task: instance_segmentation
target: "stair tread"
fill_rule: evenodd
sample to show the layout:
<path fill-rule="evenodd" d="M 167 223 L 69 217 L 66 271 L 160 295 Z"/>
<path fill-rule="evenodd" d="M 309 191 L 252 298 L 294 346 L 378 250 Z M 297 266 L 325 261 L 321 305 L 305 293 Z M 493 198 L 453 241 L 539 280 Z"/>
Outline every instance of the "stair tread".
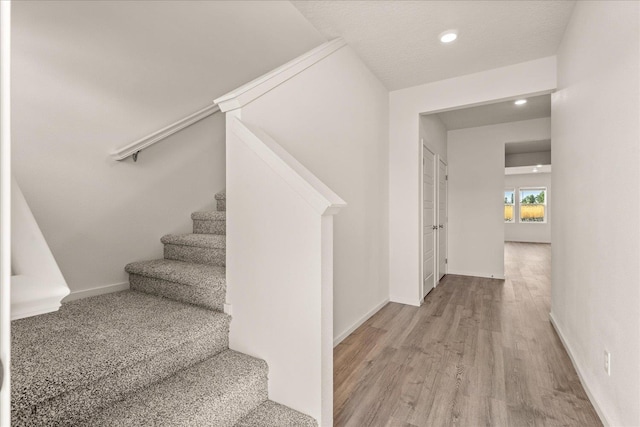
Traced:
<path fill-rule="evenodd" d="M 191 213 L 191 219 L 194 220 L 217 221 L 226 221 L 226 211 L 199 211 Z"/>
<path fill-rule="evenodd" d="M 135 262 L 126 265 L 125 272 L 132 274 L 137 274 L 142 276 L 160 279 L 185 285 L 199 287 L 224 287 L 226 282 L 225 279 L 225 267 L 217 266 L 162 259 L 155 260 Z"/>
<path fill-rule="evenodd" d="M 215 195 L 215 199 L 218 200 L 226 200 L 226 190 L 223 190 Z"/>
<path fill-rule="evenodd" d="M 190 233 L 188 234 L 169 234 L 162 237 L 160 241 L 164 244 L 169 244 L 202 248 L 221 249 L 225 249 L 226 245 L 226 235 L 206 234 L 198 234 Z"/>
<path fill-rule="evenodd" d="M 262 360 L 231 350 L 226 350 L 213 357 L 187 368 L 164 380 L 129 396 L 109 407 L 90 419 L 87 425 L 98 426 L 191 425 L 221 425 L 222 420 L 238 419 L 253 408 L 245 408 L 243 403 L 233 398 L 233 393 L 247 399 L 246 393 L 253 393 L 249 400 L 254 401 L 253 406 L 266 399 L 267 364 Z M 254 390 L 250 387 L 242 386 L 242 382 L 247 383 L 247 377 L 253 377 L 253 381 L 257 380 L 264 384 L 261 390 Z M 214 407 L 216 411 L 206 409 Z"/>
<path fill-rule="evenodd" d="M 230 317 L 225 314 L 134 291 L 122 291 L 69 302 L 63 304 L 59 311 L 12 322 L 12 390 L 12 407 L 23 408 L 54 397 L 70 390 L 85 386 L 116 372 L 136 365 L 164 352 L 173 352 L 183 344 L 216 336 L 227 336 Z"/>
<path fill-rule="evenodd" d="M 275 402 L 268 400 L 260 405 L 237 423 L 234 427 L 280 427 L 284 426 L 307 427 L 316 427 L 317 423 L 314 419 L 307 415 Z"/>

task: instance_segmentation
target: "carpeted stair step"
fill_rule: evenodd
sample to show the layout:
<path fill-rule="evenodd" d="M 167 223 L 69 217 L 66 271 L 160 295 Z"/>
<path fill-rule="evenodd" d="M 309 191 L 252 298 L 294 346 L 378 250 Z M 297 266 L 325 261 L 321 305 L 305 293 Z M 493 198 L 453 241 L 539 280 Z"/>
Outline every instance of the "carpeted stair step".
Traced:
<path fill-rule="evenodd" d="M 75 425 L 78 420 L 109 406 L 126 395 L 163 380 L 192 365 L 208 359 L 228 348 L 228 334 L 230 318 L 225 314 L 134 291 L 123 291 L 64 303 L 59 311 L 12 322 L 11 402 L 12 408 L 12 426 L 52 426 Z"/>
<path fill-rule="evenodd" d="M 281 427 L 285 426 L 306 427 L 317 427 L 317 422 L 311 417 L 302 413 L 285 406 L 269 400 L 267 400 L 239 421 L 235 427 Z"/>
<path fill-rule="evenodd" d="M 250 411 L 262 403 L 267 397 L 267 366 L 265 362 L 247 355 L 228 350 L 214 357 L 186 369 L 163 381 L 131 395 L 81 424 L 94 427 L 117 426 L 210 426 L 220 427 L 233 426 Z"/>
<path fill-rule="evenodd" d="M 217 211 L 226 211 L 226 189 L 215 195 L 216 202 L 217 206 Z"/>
<path fill-rule="evenodd" d="M 222 211 L 203 211 L 192 213 L 191 217 L 193 221 L 193 233 L 200 234 L 217 234 L 222 235 L 226 234 L 226 212 Z"/>
<path fill-rule="evenodd" d="M 225 266 L 225 254 L 226 238 L 224 235 L 206 234 L 188 234 L 178 235 L 170 234 L 161 238 L 161 241 L 164 245 L 164 258 L 168 259 L 195 263 L 222 266 Z"/>
<path fill-rule="evenodd" d="M 162 259 L 130 263 L 125 267 L 125 271 L 130 274 L 129 278 L 131 289 L 168 298 L 179 301 L 197 305 L 222 312 L 226 292 L 225 271 L 224 267 Z"/>

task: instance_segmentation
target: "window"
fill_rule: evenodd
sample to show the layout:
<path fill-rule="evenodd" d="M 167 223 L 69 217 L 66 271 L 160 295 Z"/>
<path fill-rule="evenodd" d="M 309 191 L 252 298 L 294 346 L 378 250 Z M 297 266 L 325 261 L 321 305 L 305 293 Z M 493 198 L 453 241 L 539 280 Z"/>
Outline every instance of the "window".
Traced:
<path fill-rule="evenodd" d="M 513 223 L 515 216 L 515 189 L 507 189 L 504 193 L 504 223 Z"/>
<path fill-rule="evenodd" d="M 547 200 L 546 193 L 546 188 L 519 188 L 520 206 L 520 222 L 525 223 L 546 223 L 546 204 Z"/>

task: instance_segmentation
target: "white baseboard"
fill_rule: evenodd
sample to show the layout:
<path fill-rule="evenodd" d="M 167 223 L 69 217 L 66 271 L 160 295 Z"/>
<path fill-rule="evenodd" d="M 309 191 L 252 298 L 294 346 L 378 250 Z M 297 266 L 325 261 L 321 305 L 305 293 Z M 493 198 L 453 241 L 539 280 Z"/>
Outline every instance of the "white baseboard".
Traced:
<path fill-rule="evenodd" d="M 60 308 L 61 302 L 69 293 L 69 289 L 65 282 L 49 281 L 37 277 L 22 275 L 15 275 L 11 277 L 11 320 L 15 320 L 34 316 L 56 311 Z"/>
<path fill-rule="evenodd" d="M 232 316 L 232 304 L 224 303 L 223 308 L 224 313 L 230 316 Z"/>
<path fill-rule="evenodd" d="M 550 322 L 558 335 L 565 349 L 569 356 L 573 366 L 576 371 L 580 381 L 590 401 L 604 426 L 608 427 L 612 425 L 595 399 L 589 387 L 582 374 L 582 370 L 578 362 L 574 357 L 571 347 L 566 339 L 552 313 L 549 313 Z"/>
<path fill-rule="evenodd" d="M 492 275 L 488 273 L 465 272 L 448 271 L 447 274 L 464 276 L 473 277 L 489 278 L 490 279 L 504 280 L 505 279 L 504 275 Z"/>
<path fill-rule="evenodd" d="M 551 241 L 545 240 L 541 240 L 537 241 L 529 239 L 527 240 L 524 239 L 520 240 L 510 239 L 512 240 L 506 240 L 505 238 L 505 243 L 525 243 L 544 244 L 551 244 Z"/>
<path fill-rule="evenodd" d="M 129 289 L 129 282 L 124 282 L 89 289 L 76 291 L 71 292 L 68 296 L 64 298 L 63 302 L 67 302 L 94 296 L 125 290 Z"/>
<path fill-rule="evenodd" d="M 421 306 L 421 300 L 417 299 L 412 299 L 401 297 L 390 296 L 389 301 L 391 302 L 403 304 L 407 305 L 416 306 L 418 307 Z"/>
<path fill-rule="evenodd" d="M 335 347 L 354 331 L 370 318 L 381 309 L 389 302 L 389 299 L 385 299 L 385 300 L 378 304 L 374 307 L 358 320 L 351 326 L 334 338 L 333 346 Z"/>

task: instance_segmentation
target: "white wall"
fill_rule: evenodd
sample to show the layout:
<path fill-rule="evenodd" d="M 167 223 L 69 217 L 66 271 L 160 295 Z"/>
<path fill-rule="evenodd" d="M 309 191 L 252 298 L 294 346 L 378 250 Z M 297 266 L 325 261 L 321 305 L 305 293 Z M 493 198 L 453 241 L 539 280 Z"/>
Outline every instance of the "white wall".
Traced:
<path fill-rule="evenodd" d="M 424 140 L 426 144 L 433 152 L 433 153 L 439 155 L 446 163 L 447 157 L 447 130 L 441 119 L 436 115 L 426 115 L 420 116 L 419 127 L 419 137 Z"/>
<path fill-rule="evenodd" d="M 17 179 L 72 291 L 128 282 L 123 267 L 128 262 L 162 256 L 161 235 L 172 232 L 190 232 L 190 212 L 213 206 L 213 195 L 225 186 L 224 120 L 221 113 L 204 120 L 141 153 L 138 163 L 111 161 L 108 153 L 210 104 L 214 98 L 324 42 L 317 32 L 289 2 L 66 2 L 46 1 L 13 3 L 13 167 Z"/>
<path fill-rule="evenodd" d="M 522 153 L 505 154 L 505 167 L 514 167 L 535 165 L 539 164 L 544 165 L 551 165 L 551 151 L 544 151 L 540 152 Z"/>
<path fill-rule="evenodd" d="M 343 47 L 326 58 L 242 108 L 242 122 L 260 127 L 345 201 L 347 205 L 334 219 L 334 334 L 337 342 L 388 301 L 387 243 L 388 205 L 387 175 L 388 92 L 349 47 Z"/>
<path fill-rule="evenodd" d="M 639 205 L 640 185 L 640 103 L 639 94 L 640 64 L 639 2 L 600 2 L 577 2 L 558 54 L 558 92 L 552 96 L 553 190 L 551 198 L 554 208 L 552 228 L 552 315 L 595 406 L 611 426 L 640 426 L 640 238 Z M 603 369 L 605 348 L 611 353 L 611 377 Z M 596 202 L 584 204 L 593 194 Z"/>
<path fill-rule="evenodd" d="M 479 127 L 448 131 L 448 142 L 449 182 L 448 186 L 449 202 L 449 243 L 448 254 L 449 260 L 448 273 L 473 276 L 504 278 L 504 223 L 503 216 L 504 196 L 504 147 L 506 142 L 513 142 L 550 139 L 550 118 L 543 118 Z"/>
<path fill-rule="evenodd" d="M 419 139 L 419 115 L 467 106 L 478 105 L 517 97 L 551 92 L 556 86 L 556 63 L 554 56 L 533 61 L 390 92 L 389 151 L 389 275 L 390 297 L 392 301 L 419 305 L 420 220 L 419 189 L 420 172 Z M 504 152 L 501 160 L 504 167 Z"/>
<path fill-rule="evenodd" d="M 514 223 L 504 223 L 504 241 L 519 242 L 551 243 L 551 231 L 552 211 L 553 207 L 549 199 L 552 192 L 551 183 L 551 173 L 533 173 L 529 174 L 504 175 L 504 189 L 516 189 L 515 204 L 516 202 L 516 214 L 519 214 L 519 196 L 517 192 L 518 188 L 525 187 L 545 187 L 547 190 L 546 223 L 519 223 L 517 215 Z"/>

